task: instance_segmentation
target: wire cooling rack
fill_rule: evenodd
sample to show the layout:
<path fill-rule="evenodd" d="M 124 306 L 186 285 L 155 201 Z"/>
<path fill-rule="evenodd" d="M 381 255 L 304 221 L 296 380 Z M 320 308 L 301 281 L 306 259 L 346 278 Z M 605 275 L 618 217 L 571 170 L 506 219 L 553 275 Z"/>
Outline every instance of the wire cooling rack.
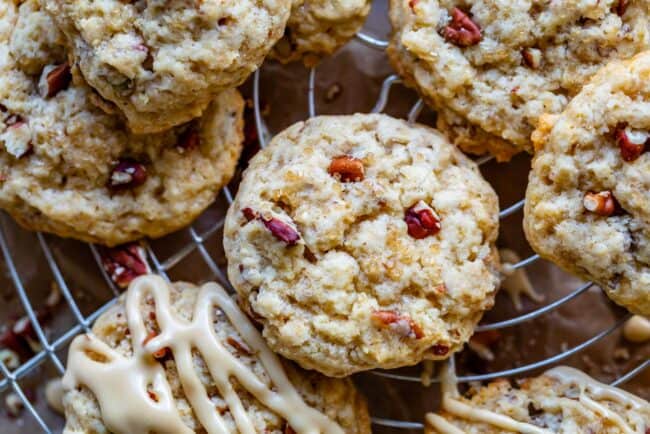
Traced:
<path fill-rule="evenodd" d="M 43 411 L 33 404 L 21 382 L 46 363 L 52 365 L 60 375 L 66 370 L 61 354 L 75 335 L 88 331 L 94 321 L 116 301 L 116 296 L 121 292 L 103 268 L 98 248 L 90 244 L 86 247 L 112 294 L 110 301 L 95 309 L 89 314 L 83 314 L 78 298 L 70 286 L 52 244 L 56 238 L 39 233 L 35 235 L 36 249 L 40 249 L 54 281 L 57 285 L 65 302 L 74 318 L 74 324 L 54 339 L 49 339 L 45 325 L 39 321 L 34 299 L 26 287 L 24 273 L 19 271 L 15 250 L 11 246 L 5 224 L 0 230 L 0 248 L 8 276 L 27 317 L 31 323 L 41 348 L 36 354 L 12 371 L 0 359 L 0 393 L 13 393 L 19 398 L 27 413 L 43 432 L 50 433 L 57 429 Z M 204 227 L 195 224 L 183 231 L 185 241 L 181 248 L 164 257 L 153 246 L 154 242 L 144 242 L 149 261 L 154 271 L 169 279 L 168 274 L 191 255 L 194 259 L 202 261 L 210 274 L 226 287 L 232 289 L 214 252 L 213 243 L 221 243 L 221 231 L 224 223 L 225 211 Z M 579 353 L 615 332 L 630 316 L 621 314 L 613 323 L 579 344 L 563 349 L 550 357 L 531 363 L 480 375 L 467 375 L 460 372 L 458 378 L 461 383 L 481 381 L 532 373 L 542 368 L 548 367 Z M 526 313 L 513 316 L 512 318 L 480 325 L 477 330 L 482 332 L 505 329 L 528 322 L 556 310 L 569 302 L 582 296 L 595 286 L 588 282 L 580 285 L 564 296 Z M 257 70 L 252 81 L 255 124 L 261 147 L 265 147 L 271 136 L 262 114 L 260 99 L 260 77 L 263 72 Z M 400 429 L 422 430 L 423 426 L 420 422 L 394 419 L 375 414 L 372 420 L 378 431 L 385 427 Z M 372 112 L 381 112 L 386 109 L 392 88 L 400 83 L 400 79 L 393 74 L 383 80 L 377 100 Z M 316 99 L 316 69 L 309 69 L 307 108 L 309 117 L 317 116 Z M 373 371 L 370 375 L 395 382 L 421 382 L 420 375 L 381 371 Z M 645 359 L 610 384 L 621 385 L 646 370 L 650 365 L 650 359 Z M 355 39 L 373 49 L 383 50 L 388 42 L 360 32 Z M 520 212 L 525 204 L 522 199 L 500 211 L 500 219 L 505 219 Z M 408 121 L 415 122 L 424 108 L 423 100 L 417 100 L 408 113 Z M 223 209 L 232 202 L 233 194 L 230 187 L 224 187 L 221 192 L 219 200 Z M 540 260 L 539 255 L 532 255 L 513 265 L 513 269 L 524 268 Z M 476 159 L 479 166 L 491 162 L 490 157 Z"/>

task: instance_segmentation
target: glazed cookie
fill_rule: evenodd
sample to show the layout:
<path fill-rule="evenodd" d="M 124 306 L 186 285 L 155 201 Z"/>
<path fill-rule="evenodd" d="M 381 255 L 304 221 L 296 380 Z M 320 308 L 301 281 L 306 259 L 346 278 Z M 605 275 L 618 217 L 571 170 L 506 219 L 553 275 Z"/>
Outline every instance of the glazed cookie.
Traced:
<path fill-rule="evenodd" d="M 650 186 L 650 131 L 650 53 L 643 53 L 628 61 L 613 63 L 602 70 L 568 106 L 561 115 L 541 117 L 540 127 L 533 136 L 536 152 L 526 197 L 524 228 L 530 244 L 541 256 L 554 262 L 570 272 L 599 284 L 614 301 L 636 313 L 650 316 Z"/>
<path fill-rule="evenodd" d="M 70 347 L 66 372 L 62 382 L 66 420 L 65 434 L 125 433 L 169 433 L 180 434 L 203 433 L 285 433 L 370 434 L 370 424 L 366 404 L 350 380 L 329 379 L 313 372 L 306 372 L 280 359 L 271 352 L 254 326 L 227 293 L 214 282 L 199 287 L 185 283 L 168 284 L 160 277 L 149 275 L 136 279 L 117 305 L 102 315 L 93 326 L 92 333 L 76 337 Z"/>
<path fill-rule="evenodd" d="M 284 36 L 275 46 L 271 53 L 271 57 L 284 63 L 301 60 L 308 66 L 315 66 L 321 58 L 332 54 L 351 39 L 362 27 L 370 10 L 371 0 L 295 0 Z"/>
<path fill-rule="evenodd" d="M 0 206 L 27 228 L 109 245 L 117 244 L 147 236 L 158 237 L 187 225 L 212 203 L 221 186 L 232 176 L 241 149 L 243 100 L 236 90 L 225 91 L 213 100 L 202 117 L 168 132 L 139 136 L 130 134 L 118 116 L 106 114 L 90 102 L 99 99 L 74 70 L 67 66 L 61 35 L 36 0 L 27 0 L 17 7 L 13 1 L 2 0 L 0 24 Z"/>
<path fill-rule="evenodd" d="M 476 389 L 470 389 L 468 397 L 446 395 L 443 400 L 442 411 L 438 414 L 427 414 L 425 434 L 496 434 L 510 432 L 537 434 L 569 433 L 576 434 L 607 434 L 646 433 L 650 426 L 650 403 L 625 391 L 600 383 L 580 371 L 566 367 L 557 367 L 540 376 L 511 383 L 504 379 Z"/>
<path fill-rule="evenodd" d="M 74 58 L 87 82 L 106 99 L 116 104 L 126 116 L 131 130 L 136 133 L 160 132 L 199 116 L 218 92 L 240 85 L 260 64 L 284 31 L 291 7 L 291 0 L 207 0 L 199 2 L 188 0 L 167 1 L 161 0 L 140 0 L 129 2 L 118 0 L 54 0 L 44 2 L 47 8 L 66 35 Z"/>
<path fill-rule="evenodd" d="M 229 276 L 247 310 L 263 325 L 263 334 L 272 349 L 306 367 L 331 376 L 342 376 L 362 370 L 413 365 L 424 359 L 444 359 L 461 348 L 486 309 L 491 308 L 498 283 L 498 259 L 494 244 L 498 230 L 498 198 L 473 163 L 436 131 L 382 115 L 322 116 L 291 126 L 252 159 L 225 221 L 224 240 Z"/>
<path fill-rule="evenodd" d="M 504 161 L 520 151 L 533 152 L 530 136 L 543 113 L 560 113 L 568 102 L 600 67 L 615 59 L 628 58 L 650 47 L 650 4 L 645 0 L 567 0 L 545 1 L 449 0 L 390 0 L 390 16 L 394 31 L 388 52 L 392 64 L 410 86 L 415 87 L 432 107 L 439 111 L 438 127 L 451 135 L 454 142 L 466 151 L 479 154 L 489 152 Z"/>

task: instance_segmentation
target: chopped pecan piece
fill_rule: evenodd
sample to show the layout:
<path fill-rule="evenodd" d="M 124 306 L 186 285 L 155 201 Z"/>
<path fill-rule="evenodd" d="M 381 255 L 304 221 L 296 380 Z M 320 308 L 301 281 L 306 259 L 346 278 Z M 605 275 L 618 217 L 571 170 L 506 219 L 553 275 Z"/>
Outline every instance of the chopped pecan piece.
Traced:
<path fill-rule="evenodd" d="M 620 149 L 621 156 L 625 162 L 631 162 L 639 158 L 646 150 L 650 141 L 650 134 L 643 132 L 634 130 L 620 125 L 615 131 L 616 141 Z"/>
<path fill-rule="evenodd" d="M 59 65 L 49 65 L 44 68 L 41 75 L 38 86 L 40 95 L 44 98 L 50 98 L 54 96 L 59 92 L 67 88 L 71 82 L 72 78 L 70 67 L 67 63 Z"/>
<path fill-rule="evenodd" d="M 332 160 L 328 169 L 328 173 L 344 182 L 354 182 L 363 181 L 365 173 L 363 162 L 355 157 L 347 156 L 340 156 L 336 157 Z"/>
<path fill-rule="evenodd" d="M 405 219 L 408 229 L 408 234 L 415 239 L 422 239 L 437 234 L 441 229 L 441 222 L 434 210 L 422 201 L 420 201 L 407 210 L 405 214 Z"/>
<path fill-rule="evenodd" d="M 629 5 L 629 0 L 619 0 L 618 4 L 616 8 L 616 13 L 620 16 L 622 17 L 625 13 L 626 12 Z"/>
<path fill-rule="evenodd" d="M 407 314 L 399 314 L 398 312 L 390 310 L 377 310 L 372 312 L 371 316 L 372 322 L 380 327 L 388 327 L 390 328 L 402 336 L 418 339 L 424 338 L 424 333 L 420 326 Z"/>
<path fill-rule="evenodd" d="M 168 349 L 166 347 L 158 350 L 152 353 L 152 356 L 156 359 L 162 359 L 166 357 L 168 353 Z M 157 335 L 156 333 L 152 331 L 145 338 L 142 343 L 143 347 L 147 345 L 147 343 L 156 337 Z"/>
<path fill-rule="evenodd" d="M 147 178 L 147 173 L 144 165 L 131 159 L 123 159 L 112 169 L 108 183 L 109 188 L 114 191 L 120 191 L 134 188 L 143 184 Z"/>
<path fill-rule="evenodd" d="M 289 246 L 293 246 L 300 240 L 300 236 L 296 230 L 290 225 L 276 218 L 266 219 L 262 217 L 262 221 L 264 225 L 271 233 L 274 237 L 283 242 Z"/>
<path fill-rule="evenodd" d="M 252 352 L 250 348 L 244 343 L 232 337 L 228 337 L 226 340 L 227 343 L 236 350 L 241 353 L 248 356 L 252 355 Z"/>
<path fill-rule="evenodd" d="M 542 54 L 540 50 L 533 48 L 524 48 L 521 52 L 524 62 L 529 68 L 534 69 L 538 69 L 541 63 Z"/>
<path fill-rule="evenodd" d="M 145 250 L 137 243 L 131 243 L 111 248 L 101 248 L 100 253 L 103 267 L 113 282 L 120 288 L 124 289 L 138 276 L 146 274 L 150 272 L 150 268 L 146 260 Z"/>
<path fill-rule="evenodd" d="M 448 345 L 440 344 L 436 344 L 431 347 L 431 349 L 432 353 L 437 356 L 444 356 L 448 354 L 450 349 Z"/>
<path fill-rule="evenodd" d="M 597 214 L 601 216 L 608 217 L 614 214 L 616 210 L 616 201 L 611 191 L 604 191 L 595 193 L 591 192 L 586 193 L 583 199 L 583 207 L 590 212 Z"/>
<path fill-rule="evenodd" d="M 442 33 L 446 40 L 460 47 L 466 47 L 478 44 L 482 39 L 482 35 L 480 27 L 464 12 L 458 8 L 453 8 L 451 15 L 452 19 L 450 24 L 445 27 Z"/>

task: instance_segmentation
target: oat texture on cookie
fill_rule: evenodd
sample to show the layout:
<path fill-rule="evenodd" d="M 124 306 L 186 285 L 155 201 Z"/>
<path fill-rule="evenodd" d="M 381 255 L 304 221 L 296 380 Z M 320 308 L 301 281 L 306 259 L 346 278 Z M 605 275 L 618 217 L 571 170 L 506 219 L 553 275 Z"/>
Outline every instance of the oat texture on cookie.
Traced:
<path fill-rule="evenodd" d="M 636 313 L 650 316 L 650 152 L 650 76 L 650 53 L 642 53 L 631 60 L 612 63 L 597 74 L 560 115 L 543 117 L 534 136 L 536 151 L 526 197 L 524 227 L 531 246 L 542 256 L 579 276 L 597 282 L 615 302 Z"/>
<path fill-rule="evenodd" d="M 93 326 L 92 332 L 75 338 L 70 347 L 66 372 L 62 382 L 66 420 L 65 434 L 113 433 L 118 434 L 165 433 L 184 434 L 225 433 L 370 434 L 370 422 L 365 402 L 350 380 L 328 379 L 314 372 L 306 372 L 271 352 L 254 326 L 224 289 L 212 282 L 199 286 L 181 282 L 170 284 L 160 277 L 150 275 L 137 278 L 115 306 L 102 315 Z"/>
<path fill-rule="evenodd" d="M 492 306 L 498 282 L 498 261 L 494 244 L 498 230 L 498 199 L 475 165 L 436 131 L 383 115 L 322 116 L 290 126 L 252 159 L 225 222 L 224 245 L 228 261 L 228 274 L 246 309 L 263 327 L 263 334 L 272 349 L 304 366 L 331 376 L 341 376 L 362 370 L 413 365 L 424 359 L 446 359 L 467 341 L 483 312 Z"/>
<path fill-rule="evenodd" d="M 521 380 L 498 380 L 482 387 L 471 387 L 462 397 L 453 392 L 444 394 L 441 413 L 435 414 L 430 413 L 426 417 L 425 434 L 498 434 L 506 432 L 514 432 L 534 434 L 552 434 L 557 433 L 590 434 L 594 433 L 607 434 L 646 433 L 650 427 L 650 403 L 623 390 L 599 382 L 576 369 L 561 366 L 551 369 L 540 376 Z"/>
<path fill-rule="evenodd" d="M 393 34 L 388 53 L 392 64 L 405 79 L 407 84 L 417 89 L 425 100 L 438 112 L 438 127 L 450 134 L 454 142 L 466 151 L 479 154 L 489 152 L 504 161 L 521 151 L 532 152 L 531 132 L 538 126 L 538 118 L 545 113 L 559 113 L 595 72 L 610 61 L 627 58 L 650 48 L 650 4 L 645 0 L 556 0 L 552 1 L 450 0 L 390 0 L 390 12 Z"/>
<path fill-rule="evenodd" d="M 43 3 L 65 34 L 74 59 L 88 83 L 106 99 L 114 103 L 125 114 L 131 129 L 136 133 L 159 132 L 199 116 L 218 92 L 240 85 L 262 62 L 275 43 L 283 34 L 291 7 L 291 0 L 208 0 L 199 2 L 192 0 L 140 0 L 127 2 L 119 0 L 51 0 Z"/>
<path fill-rule="evenodd" d="M 158 237 L 187 225 L 213 201 L 222 185 L 232 177 L 241 148 L 243 100 L 236 90 L 226 91 L 215 97 L 201 117 L 164 133 L 143 135 L 135 135 L 129 132 L 120 117 L 106 113 L 98 107 L 103 101 L 83 80 L 77 70 L 69 65 L 62 35 L 36 0 L 30 0 L 19 3 L 3 0 L 0 4 L 0 122 L 0 206 L 25 227 L 91 242 L 113 245 L 145 237 Z"/>
<path fill-rule="evenodd" d="M 332 54 L 351 39 L 361 28 L 370 10 L 372 0 L 294 0 L 292 11 L 283 36 L 277 43 L 271 53 L 271 57 L 284 63 L 300 60 L 307 66 L 315 66 L 321 58 Z"/>

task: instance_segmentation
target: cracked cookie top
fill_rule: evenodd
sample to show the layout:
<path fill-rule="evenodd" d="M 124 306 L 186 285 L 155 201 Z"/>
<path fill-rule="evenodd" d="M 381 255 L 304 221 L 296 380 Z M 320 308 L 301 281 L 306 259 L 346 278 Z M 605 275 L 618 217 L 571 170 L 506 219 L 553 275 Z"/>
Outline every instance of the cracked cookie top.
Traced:
<path fill-rule="evenodd" d="M 241 148 L 243 100 L 236 90 L 225 91 L 213 100 L 202 117 L 163 133 L 140 135 L 130 133 L 119 116 L 106 113 L 95 105 L 104 103 L 83 81 L 75 69 L 68 66 L 62 37 L 45 11 L 41 10 L 38 1 L 28 0 L 17 6 L 14 1 L 1 0 L 0 9 L 0 206 L 27 228 L 98 243 L 113 245 L 148 236 L 156 238 L 188 224 L 212 203 L 221 186 L 232 177 Z"/>
<path fill-rule="evenodd" d="M 445 359 L 465 343 L 485 310 L 491 307 L 498 282 L 498 260 L 494 244 L 498 230 L 498 198 L 488 183 L 482 178 L 476 165 L 434 130 L 383 115 L 358 115 L 344 116 L 322 116 L 290 126 L 252 159 L 225 222 L 224 245 L 228 260 L 228 274 L 246 309 L 263 327 L 263 334 L 274 350 L 306 367 L 336 377 L 371 368 L 390 368 L 415 364 L 424 359 Z"/>
<path fill-rule="evenodd" d="M 271 57 L 284 63 L 300 60 L 307 66 L 315 66 L 321 58 L 332 54 L 351 39 L 360 29 L 363 25 L 371 7 L 371 0 L 295 0 L 285 33 L 275 46 L 271 53 Z"/>
<path fill-rule="evenodd" d="M 291 7 L 291 0 L 207 0 L 198 2 L 193 0 L 140 0 L 129 2 L 118 0 L 54 0 L 43 3 L 66 35 L 74 58 L 85 78 L 104 98 L 115 103 L 126 116 L 130 129 L 137 133 L 162 131 L 190 120 L 200 114 L 219 91 L 240 85 L 262 62 L 275 43 L 283 34 Z"/>
<path fill-rule="evenodd" d="M 467 151 L 475 153 L 491 152 L 503 161 L 522 151 L 533 152 L 530 136 L 543 113 L 560 113 L 568 102 L 598 69 L 612 60 L 628 58 L 650 47 L 650 3 L 644 0 L 539 0 L 515 1 L 481 0 L 391 0 L 390 14 L 394 32 L 389 52 L 392 63 L 409 84 L 417 89 L 439 114 L 438 127 L 449 132 L 454 142 Z"/>
<path fill-rule="evenodd" d="M 537 149 L 527 191 L 524 223 L 527 237 L 532 246 L 541 256 L 582 277 L 597 282 L 615 302 L 636 313 L 650 316 L 650 152 L 650 77 L 650 53 L 643 53 L 628 61 L 612 63 L 600 71 L 560 115 L 543 117 L 533 137 Z"/>

